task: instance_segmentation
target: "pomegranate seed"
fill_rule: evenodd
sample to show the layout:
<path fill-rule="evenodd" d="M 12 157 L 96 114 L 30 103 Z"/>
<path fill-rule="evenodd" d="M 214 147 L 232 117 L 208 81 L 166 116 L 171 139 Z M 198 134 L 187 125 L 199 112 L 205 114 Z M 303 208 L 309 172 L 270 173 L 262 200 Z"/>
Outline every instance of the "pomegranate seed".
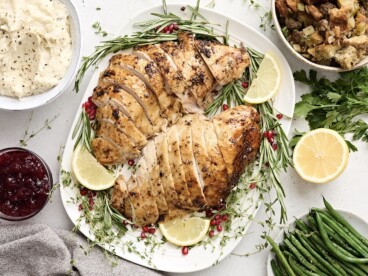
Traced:
<path fill-rule="evenodd" d="M 85 111 L 88 115 L 91 111 L 91 108 L 89 107 L 87 108 L 86 106 Z"/>
<path fill-rule="evenodd" d="M 92 104 L 92 96 L 88 97 L 88 102 L 91 102 Z"/>
<path fill-rule="evenodd" d="M 93 198 L 89 198 L 89 205 L 92 206 L 94 205 L 94 199 Z"/>
<path fill-rule="evenodd" d="M 87 194 L 88 198 L 91 198 L 89 199 L 93 198 L 93 192 L 92 191 L 88 191 Z"/>
<path fill-rule="evenodd" d="M 222 221 L 226 222 L 227 220 L 228 222 L 228 216 L 226 214 L 222 215 L 222 219 L 221 217 Z"/>
<path fill-rule="evenodd" d="M 132 227 L 132 228 L 137 229 L 138 229 L 138 226 L 133 224 Z"/>
<path fill-rule="evenodd" d="M 242 87 L 245 89 L 247 89 L 249 85 L 249 83 L 247 82 L 242 82 Z"/>
<path fill-rule="evenodd" d="M 277 114 L 276 116 L 278 120 L 281 120 L 283 118 L 283 114 Z"/>
<path fill-rule="evenodd" d="M 142 238 L 140 239 L 145 239 L 146 237 L 146 233 L 144 232 L 142 232 L 140 236 Z"/>
<path fill-rule="evenodd" d="M 217 210 L 219 211 L 225 208 L 226 207 L 226 203 L 222 201 L 218 204 L 218 205 L 216 209 Z"/>
<path fill-rule="evenodd" d="M 277 144 L 273 144 L 272 147 L 273 150 L 276 151 L 278 147 Z"/>
<path fill-rule="evenodd" d="M 169 27 L 170 32 L 173 32 L 174 28 L 174 24 L 171 24 Z"/>
<path fill-rule="evenodd" d="M 83 188 L 80 189 L 80 194 L 83 196 L 87 195 L 88 191 L 87 189 Z"/>
<path fill-rule="evenodd" d="M 222 219 L 221 218 L 218 220 L 216 220 L 216 225 L 220 225 L 222 223 Z"/>
<path fill-rule="evenodd" d="M 79 211 L 83 210 L 83 208 L 82 204 L 79 204 L 78 209 Z"/>
<path fill-rule="evenodd" d="M 173 24 L 173 28 L 175 31 L 179 30 L 179 25 L 178 27 L 177 23 L 175 23 Z"/>
<path fill-rule="evenodd" d="M 209 218 L 213 216 L 213 214 L 212 210 L 206 210 L 206 217 Z"/>
<path fill-rule="evenodd" d="M 91 120 L 95 120 L 95 116 L 96 118 L 95 114 L 93 114 L 89 116 L 90 121 Z"/>
<path fill-rule="evenodd" d="M 270 130 L 268 130 L 264 132 L 263 135 L 265 138 L 269 139 L 274 137 L 273 132 Z"/>
<path fill-rule="evenodd" d="M 150 229 L 146 226 L 143 226 L 142 229 L 144 233 L 147 233 L 149 230 Z"/>
<path fill-rule="evenodd" d="M 163 28 L 162 31 L 162 32 L 166 33 L 165 32 L 169 30 L 168 27 L 169 26 L 167 26 Z"/>
<path fill-rule="evenodd" d="M 187 246 L 183 246 L 185 247 L 182 247 L 182 253 L 183 255 L 187 255 L 189 251 L 188 247 Z"/>
<path fill-rule="evenodd" d="M 171 31 L 169 30 L 164 33 L 168 34 L 171 34 Z"/>
<path fill-rule="evenodd" d="M 212 238 L 215 234 L 216 233 L 212 230 L 210 231 L 209 232 L 209 237 Z"/>
<path fill-rule="evenodd" d="M 91 108 L 92 107 L 92 103 L 88 101 L 89 102 L 84 103 L 84 106 L 87 110 L 87 108 Z"/>
<path fill-rule="evenodd" d="M 210 225 L 214 226 L 217 225 L 217 220 L 213 219 L 210 221 Z"/>
<path fill-rule="evenodd" d="M 129 160 L 128 163 L 129 166 L 133 166 L 135 163 L 135 161 L 133 160 Z"/>
<path fill-rule="evenodd" d="M 97 194 L 97 192 L 96 191 L 92 191 L 93 196 L 94 198 Z"/>
<path fill-rule="evenodd" d="M 215 216 L 215 220 L 221 220 L 221 216 L 222 215 L 218 214 Z"/>
<path fill-rule="evenodd" d="M 256 183 L 251 183 L 249 187 L 250 189 L 254 189 L 256 187 Z"/>
<path fill-rule="evenodd" d="M 216 226 L 217 231 L 220 232 L 222 231 L 222 226 L 220 224 Z"/>
<path fill-rule="evenodd" d="M 125 220 L 123 220 L 122 223 L 124 226 L 128 225 L 129 223 Z"/>
<path fill-rule="evenodd" d="M 154 228 L 150 228 L 149 227 L 148 232 L 153 235 L 154 233 L 155 235 L 156 229 Z"/>
<path fill-rule="evenodd" d="M 227 104 L 223 104 L 223 109 L 225 112 L 228 108 L 228 105 Z"/>
<path fill-rule="evenodd" d="M 272 144 L 274 143 L 274 138 L 272 137 L 268 138 L 267 139 L 270 144 Z"/>

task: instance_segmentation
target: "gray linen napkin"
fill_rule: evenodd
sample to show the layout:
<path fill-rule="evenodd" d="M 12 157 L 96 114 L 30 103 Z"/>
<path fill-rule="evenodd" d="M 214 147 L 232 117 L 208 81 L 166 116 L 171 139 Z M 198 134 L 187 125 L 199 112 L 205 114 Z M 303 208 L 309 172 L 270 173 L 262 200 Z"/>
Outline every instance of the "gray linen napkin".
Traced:
<path fill-rule="evenodd" d="M 111 261 L 108 260 L 101 249 L 97 246 L 86 256 L 80 246 L 87 248 L 87 243 L 85 238 L 78 234 L 59 229 L 55 230 L 46 225 L 40 224 L 35 224 L 31 225 L 16 225 L 0 226 L 0 275 L 18 276 L 22 275 L 37 275 L 37 276 L 50 275 L 133 275 L 156 276 L 161 274 L 154 271 L 129 262 L 118 258 L 118 266 L 112 266 Z"/>

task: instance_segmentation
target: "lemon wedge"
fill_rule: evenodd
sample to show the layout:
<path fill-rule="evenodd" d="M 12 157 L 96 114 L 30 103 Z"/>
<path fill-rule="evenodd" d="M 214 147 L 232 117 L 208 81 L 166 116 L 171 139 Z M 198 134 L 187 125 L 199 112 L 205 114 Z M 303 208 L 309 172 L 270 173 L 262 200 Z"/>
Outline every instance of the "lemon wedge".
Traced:
<path fill-rule="evenodd" d="M 343 138 L 339 134 L 338 132 L 328 129 L 320 128 L 322 129 L 317 129 L 305 134 L 297 144 L 294 151 L 293 160 L 295 169 L 304 180 L 315 183 L 326 183 L 335 179 L 343 172 L 347 165 L 349 156 L 349 150 L 347 145 Z"/>
<path fill-rule="evenodd" d="M 104 190 L 109 188 L 113 186 L 115 182 L 114 176 L 110 174 L 108 170 L 98 162 L 94 156 L 86 149 L 82 147 L 77 147 L 74 153 L 72 161 L 72 169 L 75 176 L 79 183 L 89 189 L 94 190 Z"/>
<path fill-rule="evenodd" d="M 257 72 L 257 76 L 252 82 L 245 96 L 244 97 L 244 101 L 251 104 L 259 104 L 267 101 L 270 99 L 278 92 L 281 80 L 281 72 L 278 64 L 275 58 L 270 54 L 266 53 L 261 63 Z"/>
<path fill-rule="evenodd" d="M 201 241 L 207 233 L 211 222 L 207 219 L 203 219 L 198 217 L 192 217 L 190 218 L 176 218 L 166 222 L 159 223 L 159 228 L 163 236 L 170 242 L 176 245 L 181 246 L 188 246 L 193 245 Z"/>

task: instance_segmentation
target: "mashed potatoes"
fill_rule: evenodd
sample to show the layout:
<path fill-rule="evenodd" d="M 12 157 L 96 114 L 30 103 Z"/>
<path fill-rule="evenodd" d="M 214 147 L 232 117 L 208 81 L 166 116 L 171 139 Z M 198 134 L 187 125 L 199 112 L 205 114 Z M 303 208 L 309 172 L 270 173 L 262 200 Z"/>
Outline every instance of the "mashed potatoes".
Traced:
<path fill-rule="evenodd" d="M 5 1 L 0 1 L 0 95 L 20 98 L 41 93 L 46 91 L 58 84 L 64 75 L 70 63 L 72 52 L 72 41 L 70 31 L 69 14 L 64 4 L 57 0 L 7 0 Z"/>

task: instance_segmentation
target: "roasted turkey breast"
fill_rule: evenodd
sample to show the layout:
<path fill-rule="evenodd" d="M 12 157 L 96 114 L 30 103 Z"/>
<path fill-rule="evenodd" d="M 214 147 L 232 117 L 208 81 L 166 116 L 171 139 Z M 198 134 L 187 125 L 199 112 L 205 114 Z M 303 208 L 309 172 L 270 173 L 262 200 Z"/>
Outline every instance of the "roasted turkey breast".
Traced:
<path fill-rule="evenodd" d="M 128 217 L 131 212 L 133 222 L 138 226 L 155 223 L 159 215 L 168 215 L 179 210 L 201 210 L 207 207 L 215 207 L 225 200 L 234 186 L 238 181 L 245 168 L 255 157 L 260 145 L 259 116 L 256 110 L 252 107 L 243 105 L 223 112 L 209 120 L 201 115 L 196 114 L 184 116 L 178 124 L 169 128 L 163 133 L 158 134 L 155 139 L 157 160 L 160 172 L 154 172 L 152 166 L 146 166 L 147 155 L 153 152 L 144 151 L 143 156 L 139 159 L 137 167 L 130 179 L 126 180 L 126 184 L 117 184 L 114 189 L 112 205 Z M 161 181 L 163 189 L 161 202 L 166 201 L 169 210 L 160 211 L 154 188 L 151 182 Z M 155 202 L 148 206 L 146 202 L 144 210 L 137 207 L 139 200 L 149 200 Z M 130 202 L 130 211 L 123 210 L 126 200 Z M 148 199 L 151 191 L 152 199 Z M 179 142 L 179 147 L 175 145 Z M 175 166 L 176 161 L 179 166 Z M 147 175 L 151 175 L 151 180 Z"/>
<path fill-rule="evenodd" d="M 226 46 L 212 41 L 197 40 L 191 33 L 180 32 L 177 42 L 170 41 L 159 44 L 135 47 L 132 54 L 116 54 L 110 60 L 109 66 L 100 75 L 98 84 L 93 93 L 92 98 L 97 107 L 94 138 L 91 143 L 93 152 L 97 160 L 103 165 L 121 164 L 133 159 L 137 161 L 129 177 L 119 176 L 113 189 L 111 204 L 120 212 L 139 226 L 155 223 L 160 219 L 169 219 L 195 211 L 218 206 L 225 200 L 233 187 L 238 181 L 248 163 L 254 160 L 260 146 L 259 117 L 257 111 L 249 106 L 239 106 L 221 113 L 209 120 L 203 114 L 206 107 L 213 99 L 214 91 L 217 86 L 226 84 L 239 78 L 249 64 L 249 57 L 245 49 Z"/>

